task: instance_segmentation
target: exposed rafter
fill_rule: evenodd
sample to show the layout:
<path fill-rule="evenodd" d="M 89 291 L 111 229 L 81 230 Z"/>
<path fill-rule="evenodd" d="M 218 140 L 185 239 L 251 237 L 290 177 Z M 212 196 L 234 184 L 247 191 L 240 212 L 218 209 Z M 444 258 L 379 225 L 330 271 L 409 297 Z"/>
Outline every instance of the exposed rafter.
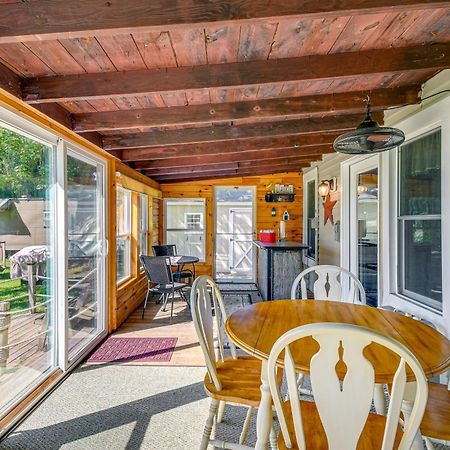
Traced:
<path fill-rule="evenodd" d="M 322 148 L 326 144 L 331 145 L 339 133 L 333 132 L 323 132 L 304 135 L 282 136 L 264 138 L 244 139 L 239 139 L 213 143 L 183 144 L 171 146 L 156 147 L 148 148 L 138 148 L 122 150 L 113 150 L 110 152 L 121 152 L 121 158 L 127 162 L 166 159 L 176 159 L 184 157 L 211 156 L 217 156 L 230 155 L 229 158 L 235 157 L 236 153 L 243 154 L 247 152 L 262 151 L 282 151 L 294 148 L 299 149 L 318 146 Z"/>
<path fill-rule="evenodd" d="M 200 170 L 204 165 L 215 164 L 225 164 L 231 162 L 268 161 L 283 158 L 295 157 L 300 158 L 314 158 L 326 153 L 335 152 L 330 144 L 319 145 L 309 148 L 297 148 L 283 149 L 261 150 L 219 155 L 189 156 L 183 157 L 144 161 L 138 161 L 132 164 L 134 168 L 140 170 L 154 169 L 157 170 L 165 168 L 174 168 L 186 166 L 198 166 Z"/>
<path fill-rule="evenodd" d="M 51 76 L 34 79 L 26 79 L 23 83 L 23 99 L 31 103 L 54 102 L 119 97 L 129 95 L 159 94 L 169 92 L 184 92 L 195 89 L 238 87 L 299 81 L 313 81 L 363 76 L 368 74 L 401 73 L 423 69 L 440 69 L 450 67 L 450 44 L 436 44 L 412 47 L 369 50 L 361 52 L 353 52 L 259 61 L 252 61 L 223 64 L 213 64 L 190 67 L 182 67 L 159 69 L 138 70 L 123 72 L 108 72 L 61 76 Z"/>
<path fill-rule="evenodd" d="M 275 0 L 268 2 L 264 0 L 186 0 L 180 1 L 154 0 L 113 1 L 95 0 L 47 0 L 32 3 L 22 2 L 2 3 L 0 19 L 0 43 L 68 38 L 106 34 L 122 34 L 131 32 L 165 30 L 174 26 L 213 23 L 224 23 L 262 19 L 279 19 L 283 17 L 323 17 L 331 15 L 352 15 L 378 13 L 401 12 L 411 9 L 432 9 L 450 6 L 449 1 L 427 0 L 399 0 L 395 1 L 379 0 L 362 1 L 356 0 L 345 0 L 337 2 L 332 0 L 320 1 Z"/>
<path fill-rule="evenodd" d="M 144 133 L 104 136 L 103 145 L 105 150 L 171 145 L 187 143 L 213 142 L 240 139 L 246 139 L 275 136 L 300 135 L 311 133 L 335 131 L 340 131 L 354 128 L 361 120 L 361 115 L 344 115 L 325 118 L 316 118 L 252 124 L 248 125 L 228 126 L 217 126 L 165 131 L 155 131 Z"/>
<path fill-rule="evenodd" d="M 409 86 L 396 89 L 380 89 L 372 91 L 331 94 L 286 98 L 278 98 L 262 100 L 186 106 L 163 108 L 157 108 L 111 111 L 73 114 L 73 130 L 77 132 L 114 130 L 119 129 L 137 129 L 145 127 L 180 126 L 226 122 L 242 123 L 287 118 L 298 118 L 320 117 L 340 114 L 363 113 L 365 106 L 364 100 L 368 94 L 371 98 L 372 110 L 383 109 L 395 105 L 413 104 L 418 101 L 419 86 Z"/>
<path fill-rule="evenodd" d="M 167 175 L 155 177 L 155 181 L 163 183 L 178 182 L 184 182 L 204 180 L 215 178 L 245 177 L 252 176 L 265 175 L 278 173 L 299 172 L 307 165 L 298 165 L 296 164 L 292 166 L 276 167 L 267 167 L 255 168 L 251 170 L 245 169 L 236 169 L 228 171 L 224 171 L 208 172 L 193 174 Z"/>

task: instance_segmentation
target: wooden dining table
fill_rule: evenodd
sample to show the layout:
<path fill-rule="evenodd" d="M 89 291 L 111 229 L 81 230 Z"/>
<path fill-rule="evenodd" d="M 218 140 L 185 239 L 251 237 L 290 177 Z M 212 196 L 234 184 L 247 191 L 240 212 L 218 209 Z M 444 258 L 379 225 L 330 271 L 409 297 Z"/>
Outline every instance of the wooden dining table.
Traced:
<path fill-rule="evenodd" d="M 244 351 L 262 360 L 261 385 L 262 396 L 257 418 L 257 438 L 256 449 L 265 449 L 268 443 L 272 420 L 272 402 L 267 377 L 267 362 L 271 349 L 280 336 L 291 329 L 307 324 L 324 322 L 347 323 L 366 327 L 382 333 L 395 339 L 409 348 L 419 361 L 427 378 L 443 373 L 450 368 L 450 341 L 436 330 L 424 323 L 394 312 L 363 305 L 321 300 L 277 300 L 258 303 L 238 310 L 231 315 L 226 323 L 226 330 L 230 339 Z M 364 350 L 364 354 L 373 365 L 376 383 L 391 383 L 398 367 L 399 359 L 392 352 L 377 344 L 371 344 Z M 320 348 L 313 338 L 307 338 L 292 344 L 291 349 L 296 368 L 300 373 L 309 374 L 309 366 L 311 358 Z M 408 381 L 414 381 L 412 372 L 407 372 Z M 281 368 L 284 362 L 280 359 L 278 363 Z"/>

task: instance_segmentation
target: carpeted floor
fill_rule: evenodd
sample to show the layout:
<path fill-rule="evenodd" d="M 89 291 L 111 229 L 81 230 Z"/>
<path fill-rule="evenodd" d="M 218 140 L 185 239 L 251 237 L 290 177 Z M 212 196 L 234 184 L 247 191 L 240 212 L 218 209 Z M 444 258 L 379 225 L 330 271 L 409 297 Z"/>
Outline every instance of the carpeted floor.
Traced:
<path fill-rule="evenodd" d="M 192 340 L 192 323 L 188 323 L 188 311 L 180 309 L 173 321 L 163 316 L 153 316 L 153 331 L 160 336 L 165 334 L 162 330 L 169 328 L 171 336 L 176 329 L 183 340 L 183 347 L 177 345 L 174 355 L 180 354 L 174 364 L 190 363 L 186 366 L 176 365 L 100 364 L 96 365 L 83 365 L 76 370 L 12 433 L 0 443 L 0 450 L 51 450 L 56 449 L 75 450 L 138 450 L 196 450 L 199 445 L 210 402 L 203 391 L 203 379 L 206 368 L 192 366 L 193 359 L 200 360 L 189 344 Z M 227 406 L 223 423 L 217 426 L 216 437 L 237 444 L 246 410 L 240 407 Z M 139 318 L 142 312 L 138 310 L 139 317 L 134 318 L 116 335 L 148 336 L 148 326 Z M 247 304 L 248 296 L 226 296 L 225 301 L 230 312 Z M 247 444 L 254 445 L 256 439 L 255 428 L 255 417 L 253 417 Z M 436 450 L 450 449 L 450 447 L 436 445 Z M 252 297 L 253 302 L 260 300 L 257 296 Z M 186 305 L 178 304 L 181 309 Z"/>
<path fill-rule="evenodd" d="M 204 393 L 202 381 L 205 372 L 204 368 L 188 367 L 128 366 L 110 365 L 84 365 L 79 368 L 35 410 L 19 428 L 0 444 L 1 450 L 86 449 L 104 450 L 123 449 L 166 449 L 183 450 L 198 448 L 209 406 L 209 402 Z M 243 408 L 227 406 L 224 421 L 217 430 L 219 436 L 237 442 L 245 412 Z M 254 424 L 249 435 L 249 444 L 255 437 Z"/>

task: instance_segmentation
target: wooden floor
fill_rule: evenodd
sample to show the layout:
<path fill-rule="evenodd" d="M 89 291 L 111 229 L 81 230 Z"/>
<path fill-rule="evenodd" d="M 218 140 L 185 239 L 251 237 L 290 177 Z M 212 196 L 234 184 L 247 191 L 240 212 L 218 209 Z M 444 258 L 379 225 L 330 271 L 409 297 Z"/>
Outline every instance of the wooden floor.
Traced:
<path fill-rule="evenodd" d="M 176 298 L 174 305 L 174 316 L 170 319 L 170 306 L 169 304 L 166 312 L 161 311 L 161 304 L 157 305 L 152 298 L 147 307 L 144 319 L 141 318 L 142 314 L 142 305 L 132 313 L 113 336 L 130 337 L 176 337 L 178 338 L 175 350 L 170 361 L 171 362 L 137 363 L 129 363 L 131 364 L 154 365 L 195 366 L 204 366 L 204 360 L 195 331 L 189 308 L 185 302 Z"/>
<path fill-rule="evenodd" d="M 27 388 L 38 379 L 51 365 L 52 352 L 42 347 L 42 343 L 41 336 L 35 336 L 43 331 L 43 314 L 32 314 L 12 319 L 8 335 L 10 348 L 6 368 L 2 370 L 0 377 L 0 387 L 2 394 L 0 398 L 0 409 L 10 401 L 20 394 L 23 389 Z"/>

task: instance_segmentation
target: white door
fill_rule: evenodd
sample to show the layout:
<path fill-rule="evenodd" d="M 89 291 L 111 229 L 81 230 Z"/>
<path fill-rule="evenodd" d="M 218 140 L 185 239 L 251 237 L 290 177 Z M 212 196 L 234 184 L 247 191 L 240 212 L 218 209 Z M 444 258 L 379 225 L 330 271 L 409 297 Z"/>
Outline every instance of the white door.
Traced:
<path fill-rule="evenodd" d="M 342 182 L 343 202 L 342 219 L 343 229 L 342 240 L 343 266 L 356 275 L 362 283 L 365 290 L 368 304 L 374 306 L 378 306 L 378 296 L 380 291 L 379 260 L 379 156 L 375 155 L 364 159 L 352 160 L 348 163 L 343 163 L 346 173 Z M 349 206 L 344 210 L 344 205 Z"/>
<path fill-rule="evenodd" d="M 255 231 L 255 221 L 254 208 L 256 191 L 254 187 L 217 187 L 215 191 L 215 276 L 219 281 L 240 282 L 248 282 L 253 283 L 255 279 L 255 268 L 253 242 Z"/>

